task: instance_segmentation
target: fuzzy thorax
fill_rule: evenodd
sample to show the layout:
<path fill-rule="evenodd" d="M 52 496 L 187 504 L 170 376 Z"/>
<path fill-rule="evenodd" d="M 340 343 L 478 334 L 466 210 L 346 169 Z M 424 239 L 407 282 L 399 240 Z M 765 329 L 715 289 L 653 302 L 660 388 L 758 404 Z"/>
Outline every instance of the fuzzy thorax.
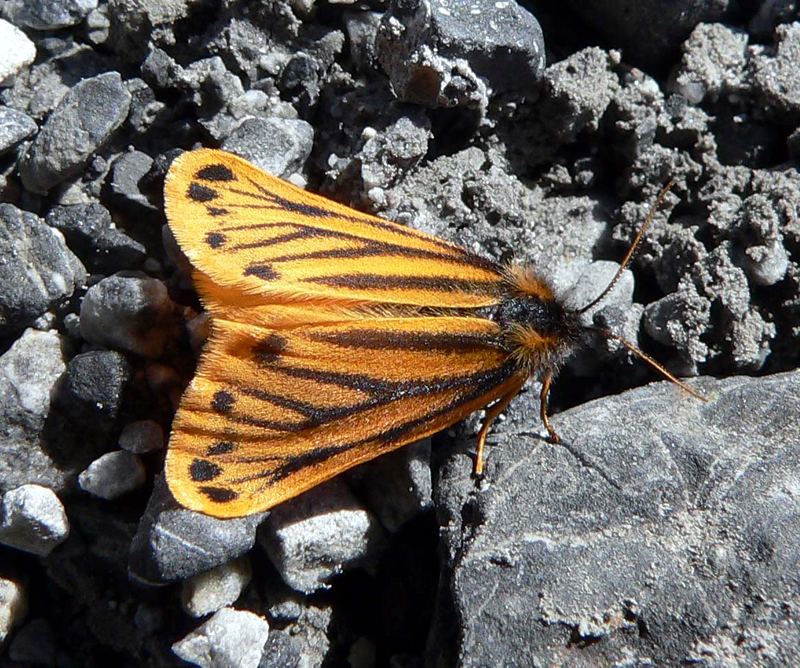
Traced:
<path fill-rule="evenodd" d="M 508 292 L 496 308 L 493 317 L 502 330 L 504 344 L 510 352 L 518 367 L 528 374 L 548 372 L 556 373 L 574 347 L 581 340 L 584 329 L 576 312 L 565 307 L 555 296 L 551 286 L 531 269 L 527 267 L 514 267 L 507 272 Z"/>

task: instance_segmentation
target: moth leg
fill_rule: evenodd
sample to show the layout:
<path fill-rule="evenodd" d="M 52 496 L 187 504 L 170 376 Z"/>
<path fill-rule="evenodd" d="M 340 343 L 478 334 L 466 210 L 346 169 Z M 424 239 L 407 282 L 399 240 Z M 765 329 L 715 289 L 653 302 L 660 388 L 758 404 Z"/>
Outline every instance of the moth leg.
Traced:
<path fill-rule="evenodd" d="M 473 472 L 475 476 L 480 476 L 483 472 L 484 460 L 483 453 L 485 442 L 492 424 L 497 417 L 508 405 L 511 401 L 518 393 L 524 383 L 524 380 L 513 387 L 507 394 L 503 396 L 492 406 L 486 410 L 486 414 L 480 431 L 478 435 L 476 449 L 476 457 Z"/>
<path fill-rule="evenodd" d="M 547 411 L 548 399 L 551 386 L 553 379 L 553 371 L 547 370 L 542 379 L 542 386 L 540 394 L 540 414 L 541 420 L 545 427 L 549 435 L 551 442 L 556 443 L 560 443 L 561 439 L 552 426 L 549 419 Z"/>

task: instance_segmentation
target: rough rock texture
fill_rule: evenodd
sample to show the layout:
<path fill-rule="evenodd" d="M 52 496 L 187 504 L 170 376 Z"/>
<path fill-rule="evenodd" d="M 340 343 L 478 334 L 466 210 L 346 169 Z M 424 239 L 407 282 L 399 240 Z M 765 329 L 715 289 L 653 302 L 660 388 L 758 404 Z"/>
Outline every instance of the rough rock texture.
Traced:
<path fill-rule="evenodd" d="M 477 491 L 468 479 L 471 462 L 464 454 L 447 458 L 435 491 L 447 554 L 445 573 L 460 624 L 458 631 L 458 665 L 556 665 L 574 662 L 609 664 L 632 660 L 663 665 L 710 661 L 742 665 L 795 664 L 798 660 L 798 629 L 784 612 L 797 605 L 798 575 L 794 566 L 800 534 L 796 501 L 790 491 L 800 482 L 797 447 L 800 442 L 800 373 L 792 372 L 761 379 L 741 377 L 692 384 L 710 398 L 706 404 L 664 382 L 588 404 L 556 416 L 553 423 L 565 442 L 554 446 L 536 435 L 539 428 L 530 412 L 517 408 L 503 427 L 502 444 L 491 450 L 484 483 Z M 448 653 L 450 637 L 441 635 L 435 653 Z"/>

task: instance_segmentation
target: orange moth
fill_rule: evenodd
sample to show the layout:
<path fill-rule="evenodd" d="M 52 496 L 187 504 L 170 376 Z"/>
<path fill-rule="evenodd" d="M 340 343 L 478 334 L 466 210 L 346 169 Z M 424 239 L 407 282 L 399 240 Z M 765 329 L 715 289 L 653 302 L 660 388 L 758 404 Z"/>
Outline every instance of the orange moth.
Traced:
<path fill-rule="evenodd" d="M 419 231 L 360 212 L 298 188 L 264 172 L 243 159 L 220 150 L 202 149 L 181 154 L 172 164 L 165 182 L 165 208 L 170 227 L 195 270 L 194 281 L 212 320 L 212 330 L 196 374 L 183 397 L 174 422 L 166 463 L 166 479 L 175 498 L 188 508 L 217 517 L 236 517 L 266 510 L 354 466 L 447 427 L 489 405 L 477 442 L 475 474 L 482 472 L 484 443 L 491 423 L 534 373 L 541 377 L 540 416 L 553 442 L 559 440 L 547 416 L 547 397 L 552 380 L 568 353 L 592 332 L 619 340 L 689 392 L 695 393 L 630 344 L 608 331 L 580 324 L 580 314 L 602 299 L 620 276 L 652 217 L 644 224 L 614 280 L 594 302 L 575 312 L 560 303 L 547 283 L 529 269 L 503 267 L 469 251 Z"/>

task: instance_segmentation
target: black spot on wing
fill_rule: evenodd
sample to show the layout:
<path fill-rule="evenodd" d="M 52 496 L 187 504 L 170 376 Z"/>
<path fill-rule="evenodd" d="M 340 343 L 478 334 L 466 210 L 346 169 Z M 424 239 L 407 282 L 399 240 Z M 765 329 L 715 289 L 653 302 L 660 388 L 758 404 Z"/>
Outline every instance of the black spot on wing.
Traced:
<path fill-rule="evenodd" d="M 276 280 L 280 275 L 268 264 L 252 264 L 243 271 L 245 276 L 255 276 L 263 280 Z"/>
<path fill-rule="evenodd" d="M 210 206 L 206 208 L 210 215 L 215 217 L 227 215 L 229 213 L 228 209 L 223 208 L 219 207 L 214 207 Z"/>
<path fill-rule="evenodd" d="M 218 390 L 214 395 L 212 399 L 211 406 L 216 412 L 225 414 L 230 413 L 235 402 L 235 397 L 230 392 L 223 390 Z"/>
<path fill-rule="evenodd" d="M 271 333 L 261 341 L 257 343 L 253 346 L 253 355 L 255 360 L 261 365 L 267 365 L 272 364 L 278 361 L 288 342 L 286 338 L 274 333 Z"/>
<path fill-rule="evenodd" d="M 211 486 L 203 486 L 198 489 L 199 491 L 212 501 L 219 503 L 225 503 L 230 502 L 238 498 L 238 494 L 232 490 L 227 488 Z"/>
<path fill-rule="evenodd" d="M 222 473 L 222 469 L 215 463 L 201 459 L 194 459 L 189 467 L 189 475 L 194 482 L 208 482 L 215 479 Z"/>
<path fill-rule="evenodd" d="M 218 197 L 218 192 L 213 189 L 195 182 L 192 182 L 188 189 L 188 195 L 191 200 L 198 202 L 206 202 L 214 200 Z"/>
<path fill-rule="evenodd" d="M 218 232 L 209 232 L 206 236 L 206 242 L 211 248 L 215 249 L 219 248 L 225 244 L 226 240 L 225 235 Z"/>
<path fill-rule="evenodd" d="M 208 456 L 216 456 L 229 453 L 235 449 L 235 444 L 230 441 L 219 441 L 208 447 L 206 454 Z"/>
<path fill-rule="evenodd" d="M 195 177 L 202 180 L 211 181 L 232 181 L 237 179 L 231 169 L 222 164 L 212 164 L 202 168 L 196 172 Z"/>

